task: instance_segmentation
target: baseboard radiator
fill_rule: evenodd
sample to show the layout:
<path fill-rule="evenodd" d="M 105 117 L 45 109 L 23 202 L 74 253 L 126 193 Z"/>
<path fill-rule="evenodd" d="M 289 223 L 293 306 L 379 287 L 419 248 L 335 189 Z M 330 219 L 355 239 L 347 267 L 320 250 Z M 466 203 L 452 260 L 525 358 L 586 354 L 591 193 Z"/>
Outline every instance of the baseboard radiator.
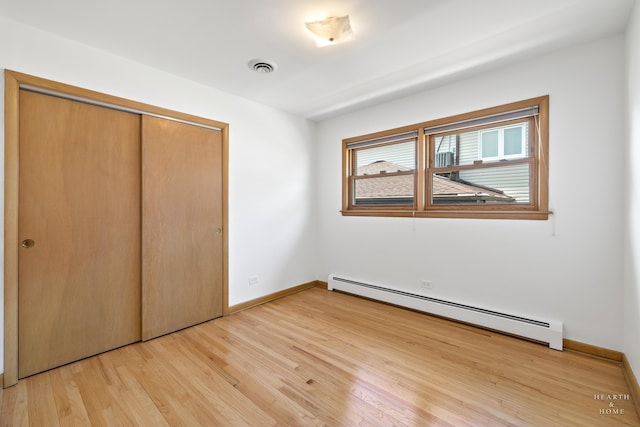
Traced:
<path fill-rule="evenodd" d="M 486 309 L 393 289 L 375 284 L 366 283 L 330 274 L 328 282 L 328 289 L 341 291 L 440 316 L 526 338 L 541 342 L 548 343 L 549 347 L 556 350 L 563 350 L 563 330 L 561 322 L 546 321 L 536 320 Z"/>

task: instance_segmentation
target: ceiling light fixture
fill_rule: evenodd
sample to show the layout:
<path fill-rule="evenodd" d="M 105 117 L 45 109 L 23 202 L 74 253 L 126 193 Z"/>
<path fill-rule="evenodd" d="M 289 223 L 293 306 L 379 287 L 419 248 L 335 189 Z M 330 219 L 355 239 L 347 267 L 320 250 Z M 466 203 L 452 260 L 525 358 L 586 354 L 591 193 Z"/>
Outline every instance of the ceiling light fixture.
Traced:
<path fill-rule="evenodd" d="M 348 15 L 341 17 L 332 17 L 322 20 L 305 23 L 306 28 L 311 32 L 316 42 L 316 47 L 322 47 L 345 42 L 355 39 L 351 27 L 349 17 Z"/>
<path fill-rule="evenodd" d="M 276 70 L 277 66 L 275 62 L 262 59 L 254 59 L 248 62 L 249 68 L 258 73 L 263 74 L 268 74 L 273 72 Z"/>

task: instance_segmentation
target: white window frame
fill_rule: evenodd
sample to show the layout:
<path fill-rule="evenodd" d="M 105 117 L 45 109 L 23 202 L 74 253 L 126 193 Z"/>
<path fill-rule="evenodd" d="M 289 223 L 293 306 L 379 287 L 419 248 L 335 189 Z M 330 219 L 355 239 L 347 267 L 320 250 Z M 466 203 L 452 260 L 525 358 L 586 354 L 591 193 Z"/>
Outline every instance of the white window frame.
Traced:
<path fill-rule="evenodd" d="M 492 128 L 480 130 L 478 133 L 478 159 L 485 161 L 498 161 L 502 159 L 515 159 L 527 157 L 525 131 L 525 123 L 521 123 L 511 126 L 507 126 L 499 128 Z M 520 154 L 504 155 L 504 130 L 513 129 L 515 128 L 520 128 L 521 142 L 521 150 Z M 483 157 L 483 137 L 485 133 L 498 131 L 498 156 Z"/>

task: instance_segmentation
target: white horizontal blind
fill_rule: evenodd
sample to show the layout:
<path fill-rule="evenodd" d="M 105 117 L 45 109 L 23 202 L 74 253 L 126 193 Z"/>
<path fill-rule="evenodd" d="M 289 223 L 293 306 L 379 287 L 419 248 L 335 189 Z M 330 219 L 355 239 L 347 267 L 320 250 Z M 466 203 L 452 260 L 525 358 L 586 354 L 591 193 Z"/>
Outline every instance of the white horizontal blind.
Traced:
<path fill-rule="evenodd" d="M 355 142 L 347 144 L 347 149 L 354 151 L 356 160 L 356 170 L 365 166 L 378 162 L 386 162 L 413 170 L 416 168 L 416 146 L 418 134 L 417 130 L 408 132 Z"/>
<path fill-rule="evenodd" d="M 387 144 L 404 142 L 409 141 L 417 142 L 418 130 L 412 131 L 370 139 L 352 142 L 347 144 L 347 150 L 356 149 L 368 147 L 378 146 Z"/>
<path fill-rule="evenodd" d="M 486 116 L 463 121 L 425 128 L 424 133 L 430 135 L 440 133 L 448 132 L 471 127 L 500 122 L 508 120 L 531 117 L 535 116 L 539 114 L 539 106 L 534 106 L 523 109 L 506 112 L 494 115 Z"/>

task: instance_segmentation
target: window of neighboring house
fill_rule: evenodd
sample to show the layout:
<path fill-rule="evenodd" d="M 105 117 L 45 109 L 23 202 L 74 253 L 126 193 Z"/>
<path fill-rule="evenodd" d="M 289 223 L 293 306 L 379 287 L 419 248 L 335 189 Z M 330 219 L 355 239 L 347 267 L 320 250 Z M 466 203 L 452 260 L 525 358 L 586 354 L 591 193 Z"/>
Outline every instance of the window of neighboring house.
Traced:
<path fill-rule="evenodd" d="M 478 146 L 479 150 L 479 159 L 486 161 L 505 159 L 521 158 L 526 156 L 526 148 L 527 134 L 525 130 L 527 123 L 518 123 L 518 124 L 483 130 L 480 131 L 478 136 L 479 142 Z"/>
<path fill-rule="evenodd" d="M 343 142 L 344 169 L 343 200 L 343 215 L 499 218 L 546 219 L 548 214 L 548 97 L 541 97 L 362 137 L 348 139 Z"/>

